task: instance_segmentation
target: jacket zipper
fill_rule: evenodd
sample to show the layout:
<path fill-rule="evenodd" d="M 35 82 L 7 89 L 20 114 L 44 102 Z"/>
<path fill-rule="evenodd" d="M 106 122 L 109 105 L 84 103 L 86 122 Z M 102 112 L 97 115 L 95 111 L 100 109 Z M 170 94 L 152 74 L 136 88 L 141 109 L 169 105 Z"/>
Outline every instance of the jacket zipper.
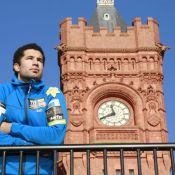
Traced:
<path fill-rule="evenodd" d="M 28 124 L 28 109 L 27 104 L 29 103 L 27 103 L 29 92 L 30 94 L 31 88 L 32 88 L 30 84 L 29 83 L 29 87 L 27 93 L 25 95 L 24 104 L 25 116 L 26 124 Z"/>
<path fill-rule="evenodd" d="M 27 106 L 28 102 L 27 104 L 28 96 L 29 92 L 30 94 L 31 88 L 32 88 L 30 84 L 29 85 L 27 92 L 25 94 L 24 102 L 24 106 L 25 120 L 27 125 L 28 123 L 28 110 Z M 26 156 L 24 156 L 24 158 L 23 163 L 24 161 L 23 166 L 23 170 L 22 174 L 24 174 L 25 164 L 26 160 Z"/>

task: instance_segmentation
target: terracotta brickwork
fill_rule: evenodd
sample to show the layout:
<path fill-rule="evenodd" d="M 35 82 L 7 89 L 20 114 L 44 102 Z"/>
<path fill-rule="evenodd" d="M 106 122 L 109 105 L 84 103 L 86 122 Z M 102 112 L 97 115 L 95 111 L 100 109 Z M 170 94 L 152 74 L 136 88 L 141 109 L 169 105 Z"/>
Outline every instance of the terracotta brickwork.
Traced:
<path fill-rule="evenodd" d="M 78 18 L 78 24 L 72 24 L 72 18 L 66 18 L 61 24 L 61 43 L 58 47 L 60 56 L 59 63 L 61 70 L 61 78 L 62 88 L 66 98 L 69 115 L 69 121 L 65 143 L 70 144 L 116 143 L 144 143 L 167 142 L 168 136 L 167 137 L 166 117 L 164 105 L 164 97 L 162 85 L 163 83 L 163 75 L 162 68 L 164 48 L 160 43 L 158 24 L 156 20 L 148 17 L 147 24 L 143 24 L 140 18 L 136 18 L 133 22 L 132 26 L 128 26 L 126 33 L 122 33 L 119 27 L 116 27 L 113 33 L 109 33 L 106 28 L 101 28 L 99 33 L 94 33 L 92 26 L 87 26 L 85 18 Z M 112 126 L 104 125 L 98 117 L 98 110 L 100 105 L 109 100 L 117 100 L 125 104 L 128 108 L 130 112 L 130 118 L 126 125 L 119 126 Z M 102 169 L 102 156 L 91 154 L 91 160 L 93 161 L 92 174 L 98 175 L 103 174 Z M 159 159 L 161 172 L 165 175 L 169 173 L 169 156 L 161 154 Z M 154 174 L 150 167 L 153 161 L 152 154 L 142 154 L 142 161 L 144 165 L 143 172 L 150 170 L 150 175 Z M 81 154 L 77 156 L 77 166 L 75 174 L 79 174 L 78 171 L 86 168 L 85 166 L 86 156 Z M 133 162 L 137 160 L 132 156 L 126 156 L 126 170 L 134 169 L 137 175 L 137 165 Z M 110 160 L 110 175 L 115 174 L 116 169 L 121 169 L 116 162 L 116 156 L 111 154 Z M 64 155 L 64 162 L 68 162 L 68 155 Z M 68 163 L 65 163 L 68 169 Z"/>

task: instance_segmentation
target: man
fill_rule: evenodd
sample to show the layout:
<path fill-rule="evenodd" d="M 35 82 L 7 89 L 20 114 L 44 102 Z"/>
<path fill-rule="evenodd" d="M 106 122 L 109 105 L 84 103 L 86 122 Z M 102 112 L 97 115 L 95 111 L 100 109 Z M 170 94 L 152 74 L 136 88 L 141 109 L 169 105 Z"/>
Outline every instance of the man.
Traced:
<path fill-rule="evenodd" d="M 31 43 L 18 48 L 14 54 L 13 63 L 13 67 L 15 74 L 10 84 L 1 84 L 0 87 L 0 145 L 33 145 L 56 144 L 62 144 L 64 140 L 66 129 L 68 117 L 64 97 L 62 93 L 58 88 L 50 87 L 46 86 L 41 80 L 45 61 L 45 57 L 43 51 L 39 46 L 34 43 Z M 52 155 L 41 155 L 40 162 L 40 174 L 44 175 L 45 174 L 51 175 L 53 168 Z M 7 156 L 6 167 L 6 175 L 13 175 L 18 174 L 19 167 L 19 156 Z M 36 156 L 32 155 L 27 155 L 24 157 L 23 168 L 23 174 L 28 175 L 35 174 L 35 166 Z M 0 159 L 0 174 L 2 169 L 2 156 Z"/>

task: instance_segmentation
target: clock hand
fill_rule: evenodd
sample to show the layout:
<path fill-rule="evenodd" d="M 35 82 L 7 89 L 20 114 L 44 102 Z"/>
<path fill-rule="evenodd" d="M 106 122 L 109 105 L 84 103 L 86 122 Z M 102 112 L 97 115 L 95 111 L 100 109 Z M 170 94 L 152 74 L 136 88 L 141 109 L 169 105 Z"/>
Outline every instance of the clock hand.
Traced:
<path fill-rule="evenodd" d="M 113 108 L 115 106 L 111 105 L 110 106 L 110 107 L 112 111 L 114 114 L 115 116 L 115 112 Z"/>
<path fill-rule="evenodd" d="M 106 115 L 100 118 L 101 119 L 102 119 L 115 115 L 115 113 L 113 112 L 111 113 Z"/>

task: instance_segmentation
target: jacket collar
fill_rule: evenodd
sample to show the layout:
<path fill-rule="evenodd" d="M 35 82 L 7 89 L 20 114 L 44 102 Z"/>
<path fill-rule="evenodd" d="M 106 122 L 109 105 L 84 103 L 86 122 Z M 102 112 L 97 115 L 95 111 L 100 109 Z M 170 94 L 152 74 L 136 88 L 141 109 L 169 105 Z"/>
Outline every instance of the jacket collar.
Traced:
<path fill-rule="evenodd" d="M 15 74 L 14 77 L 12 79 L 12 85 L 16 86 L 17 87 L 22 87 L 27 86 L 28 88 L 29 84 L 32 88 L 33 89 L 37 89 L 35 90 L 41 89 L 44 85 L 43 81 L 39 80 L 41 81 L 36 81 L 32 79 L 33 80 L 31 80 L 27 83 L 23 82 L 23 81 L 18 79 Z"/>

